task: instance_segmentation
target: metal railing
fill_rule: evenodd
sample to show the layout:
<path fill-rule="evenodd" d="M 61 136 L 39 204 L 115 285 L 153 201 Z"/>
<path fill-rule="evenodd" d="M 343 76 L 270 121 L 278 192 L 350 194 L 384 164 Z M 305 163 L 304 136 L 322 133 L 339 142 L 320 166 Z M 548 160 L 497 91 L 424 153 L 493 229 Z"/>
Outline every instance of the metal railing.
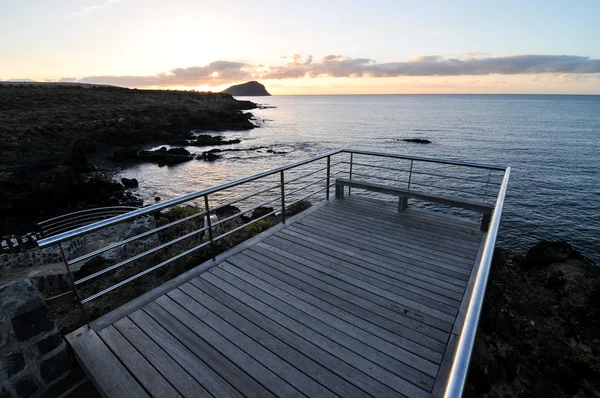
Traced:
<path fill-rule="evenodd" d="M 491 220 L 490 225 L 479 264 L 477 266 L 477 273 L 474 284 L 462 329 L 457 345 L 444 395 L 445 398 L 458 398 L 462 397 L 463 392 L 468 372 L 470 360 L 474 344 L 488 280 L 493 258 L 495 245 L 499 228 L 502 213 L 511 169 L 506 167 L 500 189 L 497 197 L 493 216 Z"/>
<path fill-rule="evenodd" d="M 73 230 L 79 227 L 110 218 L 118 215 L 125 214 L 138 209 L 140 207 L 128 206 L 113 206 L 109 207 L 105 207 L 89 209 L 70 213 L 55 217 L 38 223 L 44 238 L 54 235 Z"/>
<path fill-rule="evenodd" d="M 42 239 L 37 242 L 40 248 L 58 245 L 62 254 L 63 261 L 72 281 L 72 291 L 89 326 L 89 318 L 84 305 L 139 278 L 205 248 L 214 261 L 217 253 L 217 242 L 266 218 L 285 223 L 291 206 L 324 193 L 323 200 L 329 200 L 335 176 L 343 174 L 349 178 L 369 179 L 416 191 L 446 192 L 482 201 L 495 199 L 495 206 L 463 328 L 458 344 L 446 392 L 446 397 L 459 397 L 464 386 L 489 272 L 510 172 L 510 168 L 493 165 L 347 149 L 340 149 L 298 162 L 133 211 Z M 74 238 L 146 216 L 156 216 L 167 210 L 188 203 L 195 203 L 198 211 L 131 237 L 70 259 L 64 255 L 63 245 Z M 192 221 L 197 222 L 192 231 L 185 230 L 179 235 L 166 238 L 157 245 L 78 279 L 73 278 L 71 267 L 114 249 L 162 233 Z M 129 265 L 174 246 L 182 251 L 167 258 L 158 258 L 158 262 L 130 275 L 126 274 L 121 280 L 83 297 L 82 286 L 97 280 L 102 276 L 120 269 L 130 269 Z M 233 220 L 268 205 L 272 206 L 268 212 L 225 231 L 225 227 Z M 233 205 L 248 202 L 252 205 L 214 222 L 210 217 Z M 215 198 L 237 187 L 245 188 L 243 194 L 214 205 Z M 174 245 L 195 237 L 200 239 L 191 245 L 180 247 Z M 255 184 L 262 184 L 257 191 L 248 187 Z M 376 170 L 375 174 L 365 172 L 365 170 Z"/>

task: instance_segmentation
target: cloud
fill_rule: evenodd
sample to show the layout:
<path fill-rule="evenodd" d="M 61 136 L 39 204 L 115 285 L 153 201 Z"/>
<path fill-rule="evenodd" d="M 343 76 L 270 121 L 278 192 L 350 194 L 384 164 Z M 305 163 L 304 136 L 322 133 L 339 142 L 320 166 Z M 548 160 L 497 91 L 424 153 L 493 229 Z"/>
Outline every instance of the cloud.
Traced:
<path fill-rule="evenodd" d="M 379 78 L 383 77 L 454 76 L 510 75 L 523 74 L 535 76 L 541 74 L 600 74 L 600 60 L 582 56 L 560 55 L 516 55 L 501 57 L 489 57 L 487 53 L 475 52 L 462 57 L 452 58 L 436 55 L 412 57 L 409 61 L 380 63 L 368 58 L 351 58 L 340 55 L 326 55 L 315 61 L 311 55 L 305 58 L 297 54 L 281 57 L 284 63 L 277 65 L 250 64 L 245 62 L 215 61 L 207 65 L 173 69 L 166 73 L 147 76 L 90 76 L 76 80 L 82 82 L 117 85 L 126 87 L 215 86 L 236 82 L 259 79 L 281 80 L 285 79 L 331 77 L 364 77 Z M 64 81 L 73 81 L 74 79 L 64 77 Z"/>
<path fill-rule="evenodd" d="M 65 18 L 75 18 L 84 16 L 88 15 L 94 11 L 111 5 L 120 2 L 124 0 L 107 0 L 103 3 L 102 3 L 85 7 L 83 7 L 78 11 L 65 15 Z"/>

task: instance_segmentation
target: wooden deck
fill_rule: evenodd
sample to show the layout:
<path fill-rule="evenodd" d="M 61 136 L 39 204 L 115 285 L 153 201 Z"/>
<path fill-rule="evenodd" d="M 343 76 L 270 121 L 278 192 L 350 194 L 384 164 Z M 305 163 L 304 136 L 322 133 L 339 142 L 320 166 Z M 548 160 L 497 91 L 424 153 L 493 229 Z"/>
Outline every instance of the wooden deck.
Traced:
<path fill-rule="evenodd" d="M 485 236 L 476 222 L 413 208 L 399 214 L 397 206 L 351 196 L 318 205 L 217 258 L 217 266 L 212 262 L 202 265 L 93 323 L 70 334 L 68 339 L 77 357 L 104 395 L 119 397 L 153 396 L 158 397 L 335 397 L 416 397 L 439 396 L 444 387 L 467 304 L 464 298 L 471 285 L 472 268 L 478 261 Z"/>

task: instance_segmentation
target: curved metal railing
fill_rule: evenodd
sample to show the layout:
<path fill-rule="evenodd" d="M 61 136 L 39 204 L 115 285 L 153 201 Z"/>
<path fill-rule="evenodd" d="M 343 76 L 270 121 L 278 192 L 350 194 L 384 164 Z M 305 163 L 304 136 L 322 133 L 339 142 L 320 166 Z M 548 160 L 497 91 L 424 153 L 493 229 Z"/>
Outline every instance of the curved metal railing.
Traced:
<path fill-rule="evenodd" d="M 129 206 L 114 206 L 110 207 L 105 207 L 88 209 L 70 213 L 55 217 L 38 223 L 44 238 L 45 238 L 75 229 L 79 227 L 91 224 L 103 220 L 107 219 L 139 209 L 139 207 Z"/>

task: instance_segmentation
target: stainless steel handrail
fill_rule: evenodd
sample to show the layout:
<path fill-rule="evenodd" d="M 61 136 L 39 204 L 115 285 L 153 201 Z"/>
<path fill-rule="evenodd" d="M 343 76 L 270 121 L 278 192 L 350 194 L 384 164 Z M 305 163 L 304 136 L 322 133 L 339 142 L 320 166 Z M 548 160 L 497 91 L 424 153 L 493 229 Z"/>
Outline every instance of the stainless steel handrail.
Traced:
<path fill-rule="evenodd" d="M 43 248 L 110 226 L 126 221 L 131 220 L 143 215 L 152 213 L 208 195 L 215 192 L 230 188 L 284 171 L 293 168 L 319 160 L 343 152 L 343 150 L 337 150 L 319 155 L 291 164 L 283 166 L 237 180 L 223 184 L 184 196 L 140 209 L 106 220 L 101 221 L 47 238 L 38 240 L 38 247 Z"/>
<path fill-rule="evenodd" d="M 361 150 L 345 149 L 340 150 L 346 153 L 360 154 L 383 157 L 402 159 L 427 162 L 471 167 L 475 168 L 479 168 L 499 170 L 504 170 L 508 167 L 505 166 L 477 163 L 459 161 L 444 159 L 440 159 L 405 155 L 384 153 L 380 152 Z"/>
<path fill-rule="evenodd" d="M 473 290 L 470 297 L 466 315 L 456 349 L 444 395 L 445 398 L 461 398 L 463 392 L 475 339 L 480 316 L 493 257 L 495 244 L 497 236 L 511 169 L 506 167 L 501 187 L 498 194 L 493 215 L 485 242 L 474 285 Z"/>
<path fill-rule="evenodd" d="M 501 182 L 496 182 L 484 180 L 479 180 L 448 175 L 432 173 L 425 172 L 413 170 L 407 170 L 377 165 L 361 163 L 353 162 L 347 162 L 343 161 L 337 163 L 349 164 L 353 164 L 354 167 L 359 166 L 375 168 L 380 169 L 405 173 L 410 173 L 431 176 L 458 180 L 477 183 L 486 184 L 501 185 Z"/>

